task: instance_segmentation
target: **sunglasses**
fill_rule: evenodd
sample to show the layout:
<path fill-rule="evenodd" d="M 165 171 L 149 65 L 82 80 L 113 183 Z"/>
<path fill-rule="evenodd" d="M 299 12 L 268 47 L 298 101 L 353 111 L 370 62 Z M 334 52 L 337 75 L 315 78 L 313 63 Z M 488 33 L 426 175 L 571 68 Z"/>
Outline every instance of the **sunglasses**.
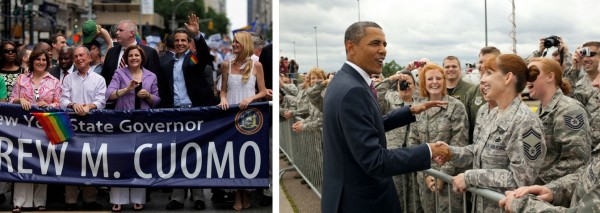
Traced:
<path fill-rule="evenodd" d="M 3 53 L 7 54 L 10 53 L 16 53 L 16 49 L 12 48 L 14 49 L 5 49 L 4 48 Z"/>

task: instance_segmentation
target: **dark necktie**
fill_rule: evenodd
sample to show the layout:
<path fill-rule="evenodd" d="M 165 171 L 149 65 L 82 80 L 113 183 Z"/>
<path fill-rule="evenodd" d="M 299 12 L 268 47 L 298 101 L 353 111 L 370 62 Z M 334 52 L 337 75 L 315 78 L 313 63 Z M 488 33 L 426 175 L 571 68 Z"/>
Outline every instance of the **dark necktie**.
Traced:
<path fill-rule="evenodd" d="M 120 60 L 118 68 L 122 68 L 126 66 L 125 60 L 125 56 L 124 54 L 121 58 L 121 60 Z"/>
<path fill-rule="evenodd" d="M 375 98 L 376 100 L 377 98 L 377 92 L 374 86 L 374 82 L 371 82 L 370 87 L 371 90 Z"/>
<path fill-rule="evenodd" d="M 64 80 L 69 73 L 68 74 L 68 70 L 64 70 L 63 73 L 63 77 L 61 81 L 61 83 L 65 81 Z"/>

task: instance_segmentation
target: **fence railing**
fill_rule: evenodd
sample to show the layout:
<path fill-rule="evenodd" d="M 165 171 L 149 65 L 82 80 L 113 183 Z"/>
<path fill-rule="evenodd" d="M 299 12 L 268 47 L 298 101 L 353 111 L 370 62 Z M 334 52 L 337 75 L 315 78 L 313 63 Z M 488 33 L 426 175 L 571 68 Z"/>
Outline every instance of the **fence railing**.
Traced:
<path fill-rule="evenodd" d="M 291 166 L 280 171 L 280 177 L 287 171 L 296 170 L 319 197 L 321 197 L 322 187 L 322 140 L 322 131 L 304 131 L 300 133 L 296 133 L 291 130 L 293 119 L 280 122 L 280 149 L 287 157 L 292 164 Z"/>
<path fill-rule="evenodd" d="M 292 119 L 280 121 L 280 136 L 280 151 L 284 154 L 291 164 L 291 166 L 280 170 L 280 179 L 286 171 L 296 170 L 319 197 L 321 197 L 322 189 L 322 168 L 323 163 L 322 152 L 322 131 L 308 131 L 297 133 L 292 131 L 291 126 L 295 121 Z M 435 212 L 440 212 L 441 207 L 440 196 L 440 192 L 435 192 L 435 204 L 425 203 L 417 204 L 414 200 L 406 199 L 409 197 L 419 199 L 420 197 L 418 188 L 420 186 L 412 186 L 413 190 L 407 191 L 410 187 L 405 187 L 401 194 L 401 205 L 405 212 L 417 212 L 417 206 L 435 206 Z M 451 202 L 453 196 L 463 196 L 463 212 L 469 212 L 472 210 L 467 208 L 467 199 L 465 195 L 460 195 L 454 194 L 449 186 L 452 182 L 452 176 L 438 170 L 430 169 L 422 172 L 448 183 L 445 187 L 448 188 L 447 192 L 448 202 Z M 469 187 L 467 190 L 486 199 L 497 202 L 505 195 L 491 190 L 473 187 Z M 411 176 L 415 177 L 415 174 L 400 175 L 409 184 L 414 183 L 407 177 Z M 452 212 L 452 208 L 448 208 L 448 212 Z"/>

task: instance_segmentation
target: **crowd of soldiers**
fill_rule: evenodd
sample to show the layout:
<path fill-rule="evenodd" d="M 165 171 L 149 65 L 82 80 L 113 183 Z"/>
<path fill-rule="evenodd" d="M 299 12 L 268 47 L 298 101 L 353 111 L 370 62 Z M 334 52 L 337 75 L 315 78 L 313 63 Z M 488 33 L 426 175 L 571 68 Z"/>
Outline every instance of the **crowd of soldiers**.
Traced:
<path fill-rule="evenodd" d="M 83 45 L 68 46 L 64 35 L 59 33 L 51 37 L 50 41 L 41 41 L 32 47 L 20 46 L 11 41 L 3 41 L 1 45 L 0 70 L 0 101 L 20 104 L 24 110 L 30 110 L 32 106 L 71 109 L 81 116 L 86 116 L 92 109 L 136 109 L 159 108 L 184 108 L 206 106 L 215 106 L 219 103 L 220 79 L 212 74 L 222 65 L 216 62 L 230 63 L 235 57 L 231 54 L 223 55 L 210 49 L 199 28 L 198 17 L 191 13 L 185 26 L 177 29 L 168 36 L 166 42 L 167 51 L 158 51 L 141 43 L 136 37 L 138 26 L 131 20 L 120 20 L 113 36 L 92 20 L 85 22 L 83 29 Z M 64 210 L 102 210 L 101 205 L 96 202 L 97 188 L 93 186 L 62 186 L 56 185 L 49 187 L 45 184 L 16 183 L 12 199 L 13 212 L 19 212 L 24 209 L 46 210 L 46 199 L 53 202 L 60 198 L 64 199 Z M 110 200 L 113 212 L 122 211 L 122 206 L 131 203 L 136 211 L 143 210 L 148 195 L 143 188 L 124 188 L 112 187 L 110 191 Z M 250 49 L 241 56 L 249 60 L 262 62 L 270 74 L 272 57 L 270 53 L 260 58 L 265 42 L 258 34 L 251 32 L 237 32 L 235 41 Z M 227 192 L 222 189 L 213 189 L 213 201 L 234 201 L 234 209 L 239 210 L 251 207 L 246 194 L 239 196 L 241 189 L 235 192 Z M 175 210 L 184 208 L 185 193 L 183 189 L 173 189 L 166 210 Z M 193 209 L 201 210 L 206 208 L 202 189 L 193 189 L 190 198 L 194 201 Z M 266 189 L 260 205 L 269 205 L 272 201 L 270 191 Z M 271 93 L 269 89 L 267 96 L 247 102 L 268 101 Z M 267 78 L 269 83 L 271 78 L 260 70 L 259 79 Z M 77 205 L 79 190 L 83 205 Z M 6 199 L 2 190 L 0 197 Z M 4 182 L 0 189 L 6 189 Z"/>
<path fill-rule="evenodd" d="M 462 196 L 468 186 L 491 189 L 507 195 L 499 204 L 475 195 L 467 195 L 468 211 L 506 210 L 512 212 L 536 212 L 542 209 L 549 212 L 562 212 L 570 208 L 585 212 L 600 212 L 599 146 L 600 140 L 600 93 L 599 56 L 600 42 L 590 41 L 570 52 L 562 38 L 556 37 L 556 43 L 549 45 L 546 37 L 539 40 L 539 49 L 525 59 L 513 54 L 502 54 L 497 48 L 489 46 L 481 49 L 477 66 L 482 78 L 478 86 L 464 81 L 460 60 L 454 56 L 445 57 L 441 66 L 424 59 L 410 63 L 404 69 L 391 76 L 371 75 L 372 80 L 378 83 L 376 87 L 378 104 L 382 115 L 400 107 L 427 101 L 439 100 L 449 102 L 446 107 L 432 108 L 416 116 L 416 122 L 386 133 L 388 149 L 407 147 L 417 144 L 442 141 L 450 145 L 453 156 L 449 163 L 431 166 L 454 177 L 452 183 L 446 183 L 421 173 L 395 176 L 394 181 L 398 195 L 406 212 L 432 212 L 436 210 L 434 193 L 439 192 L 441 210 L 463 211 Z M 313 68 L 305 75 L 301 84 L 297 85 L 285 75 L 280 75 L 280 119 L 294 121 L 290 127 L 294 132 L 321 131 L 323 100 L 329 80 L 334 77 L 335 71 L 327 75 L 319 68 Z M 528 88 L 530 97 L 541 102 L 535 113 L 522 101 L 521 92 Z M 550 47 L 557 47 L 550 58 L 544 58 Z M 456 195 L 448 199 L 448 191 L 453 191 Z"/>

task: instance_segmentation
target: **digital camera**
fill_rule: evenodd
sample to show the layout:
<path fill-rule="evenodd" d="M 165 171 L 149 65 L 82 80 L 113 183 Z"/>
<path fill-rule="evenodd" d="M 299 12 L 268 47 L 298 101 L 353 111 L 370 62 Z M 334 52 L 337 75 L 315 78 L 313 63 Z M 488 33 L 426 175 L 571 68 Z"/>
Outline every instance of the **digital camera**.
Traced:
<path fill-rule="evenodd" d="M 543 44 L 545 48 L 558 47 L 560 43 L 559 37 L 553 35 L 548 37 L 543 40 L 544 43 Z"/>
<path fill-rule="evenodd" d="M 427 62 L 423 62 L 415 61 L 413 63 L 415 67 L 419 68 L 425 66 Z"/>
<path fill-rule="evenodd" d="M 593 57 L 598 53 L 590 51 L 589 47 L 584 47 L 579 50 L 580 55 L 584 57 Z"/>
<path fill-rule="evenodd" d="M 409 87 L 409 85 L 407 81 L 406 80 L 402 80 L 399 84 L 399 90 L 404 91 L 406 91 Z"/>

